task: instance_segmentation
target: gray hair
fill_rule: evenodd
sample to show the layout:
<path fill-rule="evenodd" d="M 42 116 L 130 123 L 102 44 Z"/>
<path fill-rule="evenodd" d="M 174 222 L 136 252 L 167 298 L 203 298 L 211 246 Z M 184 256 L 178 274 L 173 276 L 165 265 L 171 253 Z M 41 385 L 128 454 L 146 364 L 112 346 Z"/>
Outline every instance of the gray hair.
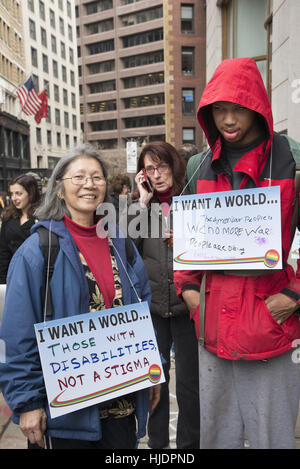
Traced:
<path fill-rule="evenodd" d="M 72 149 L 66 155 L 61 158 L 55 167 L 49 180 L 43 201 L 35 213 L 35 215 L 39 220 L 46 219 L 62 220 L 65 214 L 71 218 L 70 214 L 65 204 L 64 200 L 58 197 L 58 192 L 64 192 L 64 183 L 62 179 L 66 173 L 70 164 L 78 158 L 83 157 L 91 157 L 98 161 L 100 165 L 106 181 L 107 181 L 107 170 L 100 156 L 95 149 L 88 144 L 82 143 Z M 104 202 L 108 201 L 108 184 L 106 184 L 106 191 L 104 199 Z"/>

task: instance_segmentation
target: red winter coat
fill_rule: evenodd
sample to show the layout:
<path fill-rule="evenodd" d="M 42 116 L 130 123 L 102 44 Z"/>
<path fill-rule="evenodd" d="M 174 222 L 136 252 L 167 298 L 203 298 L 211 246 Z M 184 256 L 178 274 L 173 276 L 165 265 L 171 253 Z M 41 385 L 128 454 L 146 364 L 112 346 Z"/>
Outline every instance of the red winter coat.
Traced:
<path fill-rule="evenodd" d="M 220 160 L 222 143 L 211 116 L 210 105 L 217 101 L 228 101 L 236 103 L 255 111 L 263 117 L 268 135 L 266 140 L 241 158 L 234 169 L 245 174 L 240 186 L 242 190 L 250 178 L 255 187 L 269 186 L 270 170 L 270 149 L 273 141 L 272 153 L 271 186 L 280 186 L 282 227 L 282 261 L 286 265 L 291 243 L 291 221 L 295 191 L 295 163 L 287 141 L 284 137 L 273 133 L 273 123 L 271 109 L 264 85 L 255 63 L 252 59 L 243 59 L 224 60 L 208 84 L 201 99 L 198 111 L 198 120 L 208 140 L 212 152 L 211 156 L 206 158 L 200 169 L 197 184 L 197 193 L 206 193 L 232 190 L 228 176 L 224 171 Z M 265 299 L 287 287 L 295 293 L 295 297 L 300 305 L 300 265 L 299 260 L 296 276 L 292 267 L 287 265 L 283 270 L 264 276 L 239 276 L 225 275 L 218 271 L 207 271 L 206 281 L 205 320 L 204 336 L 206 349 L 222 358 L 256 360 L 264 359 L 285 353 L 297 345 L 293 341 L 300 338 L 300 329 L 299 314 L 294 314 L 280 325 L 274 319 L 265 304 Z M 184 289 L 192 289 L 199 290 L 203 271 L 174 271 L 174 279 L 179 297 Z M 198 322 L 199 314 L 197 307 L 192 317 Z"/>

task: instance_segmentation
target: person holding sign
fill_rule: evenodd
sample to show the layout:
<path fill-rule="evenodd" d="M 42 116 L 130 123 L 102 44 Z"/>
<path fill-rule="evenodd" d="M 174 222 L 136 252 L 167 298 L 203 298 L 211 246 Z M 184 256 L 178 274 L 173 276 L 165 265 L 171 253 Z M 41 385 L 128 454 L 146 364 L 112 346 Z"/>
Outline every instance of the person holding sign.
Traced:
<path fill-rule="evenodd" d="M 186 180 L 188 187 L 195 187 L 198 194 L 208 194 L 239 189 L 241 196 L 244 189 L 260 188 L 264 190 L 271 186 L 280 186 L 281 236 L 282 249 L 278 256 L 282 256 L 282 270 L 272 269 L 273 256 L 267 259 L 269 269 L 258 271 L 243 268 L 230 270 L 224 266 L 224 270 L 177 270 L 174 275 L 177 291 L 188 307 L 194 321 L 199 343 L 199 356 L 201 436 L 200 448 L 243 448 L 245 431 L 251 448 L 295 448 L 294 432 L 299 406 L 300 382 L 300 371 L 293 349 L 299 345 L 300 333 L 299 311 L 300 299 L 300 262 L 296 275 L 287 261 L 293 234 L 292 219 L 295 195 L 295 162 L 287 139 L 273 131 L 272 111 L 261 75 L 254 60 L 246 58 L 239 58 L 222 61 L 204 90 L 198 110 L 198 119 L 209 143 L 209 151 L 195 156 L 189 160 L 187 174 L 193 166 L 192 177 Z M 247 208 L 246 204 L 239 228 L 246 230 Z M 265 242 L 262 235 L 256 242 Z M 272 216 L 271 204 L 268 212 Z"/>
<path fill-rule="evenodd" d="M 176 441 L 177 449 L 190 449 L 199 447 L 199 408 L 197 343 L 187 309 L 178 299 L 173 281 L 173 270 L 172 261 L 173 255 L 170 220 L 171 215 L 169 211 L 173 195 L 179 195 L 183 188 L 185 162 L 174 147 L 166 142 L 159 141 L 149 143 L 143 148 L 138 161 L 138 172 L 135 178 L 139 194 L 138 204 L 145 215 L 145 223 L 135 241 L 144 261 L 149 277 L 152 295 L 152 299 L 150 308 L 153 324 L 156 331 L 159 349 L 166 361 L 164 371 L 166 382 L 161 385 L 161 398 L 157 407 L 149 414 L 148 433 L 149 437 L 148 446 L 152 448 L 163 448 L 169 445 L 169 386 L 170 354 L 172 343 L 174 343 L 176 372 L 176 396 L 179 410 L 178 417 Z M 145 174 L 148 179 L 148 190 L 145 185 Z"/>
<path fill-rule="evenodd" d="M 6 299 L 0 335 L 6 346 L 6 363 L 0 365 L 0 387 L 7 402 L 13 412 L 13 421 L 18 423 L 29 441 L 29 448 L 44 447 L 44 435 L 51 437 L 53 449 L 79 449 L 136 448 L 137 438 L 144 436 L 148 409 L 149 391 L 145 389 L 96 405 L 92 405 L 56 418 L 51 419 L 47 402 L 45 386 L 33 325 L 45 321 L 50 310 L 45 309 L 45 274 L 48 282 L 48 269 L 41 251 L 38 230 L 41 226 L 58 238 L 59 250 L 55 263 L 49 290 L 52 301 L 52 320 L 78 315 L 78 328 L 81 314 L 136 303 L 138 296 L 141 300 L 150 301 L 150 289 L 144 265 L 136 249 L 132 243 L 132 260 L 128 264 L 124 238 L 99 237 L 97 231 L 96 208 L 107 200 L 107 175 L 105 167 L 97 152 L 83 143 L 59 160 L 50 178 L 44 200 L 36 214 L 41 221 L 34 226 L 33 233 L 16 253 L 9 268 Z M 62 339 L 64 335 L 75 334 L 75 343 L 77 330 L 63 329 L 62 336 L 57 331 L 52 348 L 52 354 L 57 346 L 64 347 Z M 92 353 L 82 360 L 78 376 L 72 376 L 71 385 L 79 385 L 84 373 L 83 369 L 88 356 L 93 357 Z M 150 389 L 150 409 L 156 404 L 159 397 L 159 386 Z M 81 346 L 83 350 L 94 345 L 92 341 L 75 344 L 77 349 Z M 67 361 L 58 365 L 68 371 Z M 80 363 L 74 362 L 75 373 Z M 136 435 L 136 419 L 138 424 L 138 430 Z"/>

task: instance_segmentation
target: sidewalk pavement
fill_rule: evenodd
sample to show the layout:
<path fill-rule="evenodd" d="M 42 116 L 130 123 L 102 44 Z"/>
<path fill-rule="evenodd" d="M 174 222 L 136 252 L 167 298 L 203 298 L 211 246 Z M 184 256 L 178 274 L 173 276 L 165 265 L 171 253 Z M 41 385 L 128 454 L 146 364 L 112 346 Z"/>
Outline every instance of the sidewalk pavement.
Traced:
<path fill-rule="evenodd" d="M 27 442 L 18 426 L 12 423 L 10 418 L 11 416 L 11 412 L 4 400 L 2 395 L 0 392 L 0 449 L 27 449 Z M 171 404 L 170 413 L 170 449 L 176 449 L 176 428 L 178 411 L 175 394 L 174 362 L 172 362 L 170 377 L 170 399 Z M 296 448 L 300 450 L 300 407 L 298 417 L 295 434 L 296 438 Z M 139 449 L 148 449 L 147 442 L 148 439 L 146 435 L 140 442 Z"/>

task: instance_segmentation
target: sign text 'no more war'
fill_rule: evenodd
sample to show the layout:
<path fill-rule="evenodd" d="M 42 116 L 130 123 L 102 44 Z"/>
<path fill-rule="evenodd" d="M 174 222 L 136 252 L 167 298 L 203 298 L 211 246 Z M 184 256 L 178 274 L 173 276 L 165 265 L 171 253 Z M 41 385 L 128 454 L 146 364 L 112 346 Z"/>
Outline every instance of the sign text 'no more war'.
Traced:
<path fill-rule="evenodd" d="M 193 195 L 173 198 L 174 242 L 174 270 L 199 269 L 204 266 L 206 270 L 227 269 L 258 269 L 281 268 L 281 226 L 280 187 L 275 187 L 260 188 Z"/>

